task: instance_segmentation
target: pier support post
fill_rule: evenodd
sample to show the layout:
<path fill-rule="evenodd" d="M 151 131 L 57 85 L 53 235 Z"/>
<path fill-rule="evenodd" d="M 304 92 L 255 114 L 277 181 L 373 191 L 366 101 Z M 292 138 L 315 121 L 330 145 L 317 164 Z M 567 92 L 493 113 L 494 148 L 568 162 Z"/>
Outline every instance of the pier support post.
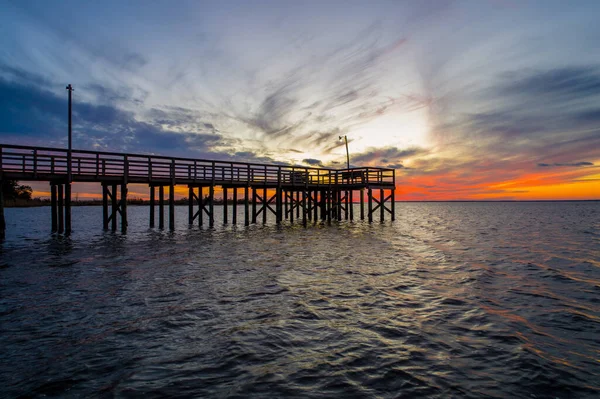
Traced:
<path fill-rule="evenodd" d="M 391 221 L 395 221 L 395 186 L 391 191 Z"/>
<path fill-rule="evenodd" d="M 307 225 L 307 205 L 306 190 L 302 190 L 302 204 L 301 202 L 302 210 L 302 222 L 304 227 L 308 226 Z"/>
<path fill-rule="evenodd" d="M 263 225 L 266 224 L 267 220 L 267 207 L 268 203 L 267 194 L 267 189 L 266 186 L 263 190 L 262 207 L 261 206 L 262 212 L 262 221 Z"/>
<path fill-rule="evenodd" d="M 224 187 L 223 190 L 223 197 L 222 201 L 223 205 L 223 224 L 228 224 L 228 189 Z"/>
<path fill-rule="evenodd" d="M 276 223 L 279 224 L 282 222 L 283 218 L 283 206 L 282 191 L 281 187 L 277 187 L 276 190 Z"/>
<path fill-rule="evenodd" d="M 63 186 L 62 184 L 58 184 L 58 210 L 58 233 L 61 234 L 64 232 L 64 226 L 63 197 Z"/>
<path fill-rule="evenodd" d="M 58 228 L 58 224 L 57 203 L 57 188 L 55 183 L 51 182 L 50 184 L 51 190 L 51 232 L 56 232 Z"/>
<path fill-rule="evenodd" d="M 209 214 L 210 212 L 209 219 L 209 227 L 214 227 L 214 185 L 211 184 L 209 188 Z"/>
<path fill-rule="evenodd" d="M 313 219 L 315 223 L 318 221 L 318 217 L 319 201 L 318 194 L 320 193 L 316 190 L 314 190 L 313 193 L 314 196 L 313 201 Z"/>
<path fill-rule="evenodd" d="M 237 200 L 238 202 L 237 194 L 238 190 L 236 186 L 235 188 L 232 188 L 233 192 L 232 207 L 232 223 L 234 226 L 237 222 Z"/>
<path fill-rule="evenodd" d="M 155 225 L 155 187 L 151 185 L 150 186 L 150 206 L 149 223 L 149 227 L 153 228 Z"/>
<path fill-rule="evenodd" d="M 257 198 L 256 189 L 254 186 L 252 189 L 252 223 L 255 224 L 256 224 L 257 220 Z"/>
<path fill-rule="evenodd" d="M 68 236 L 71 234 L 72 229 L 71 222 L 72 218 L 71 217 L 71 183 L 66 181 L 65 186 L 65 235 Z"/>
<path fill-rule="evenodd" d="M 347 206 L 349 206 L 350 218 L 351 222 L 352 221 L 354 220 L 353 201 L 353 190 L 350 190 L 348 193 L 349 197 L 347 202 Z"/>
<path fill-rule="evenodd" d="M 344 214 L 344 219 L 347 220 L 349 219 L 349 192 L 350 191 L 346 190 L 344 192 L 344 201 L 345 205 Z"/>
<path fill-rule="evenodd" d="M 174 184 L 170 184 L 169 189 L 169 227 L 170 231 L 175 229 L 175 199 Z"/>
<path fill-rule="evenodd" d="M 385 210 L 385 194 L 383 189 L 380 189 L 380 201 L 379 205 L 380 209 L 380 222 L 384 222 Z"/>
<path fill-rule="evenodd" d="M 117 186 L 116 184 L 112 184 L 112 195 L 111 199 L 112 211 L 111 230 L 116 232 L 117 222 L 118 205 L 117 198 Z"/>
<path fill-rule="evenodd" d="M 121 231 L 122 233 L 126 233 L 128 225 L 127 214 L 127 184 L 121 184 L 121 200 L 120 198 L 121 204 Z"/>
<path fill-rule="evenodd" d="M 104 230 L 108 230 L 108 222 L 109 218 L 108 213 L 108 188 L 106 184 L 102 182 L 102 201 L 103 223 L 103 228 Z"/>
<path fill-rule="evenodd" d="M 0 179 L 0 240 L 4 240 L 5 239 L 6 231 L 6 225 L 4 211 L 4 200 L 3 189 L 4 181 Z"/>
<path fill-rule="evenodd" d="M 250 222 L 249 207 L 249 187 L 247 186 L 245 187 L 244 188 L 244 201 L 245 221 L 245 226 L 249 226 Z"/>
<path fill-rule="evenodd" d="M 162 186 L 159 186 L 159 228 L 162 229 L 164 228 L 164 186 L 160 185 Z"/>
<path fill-rule="evenodd" d="M 284 219 L 287 220 L 289 216 L 288 214 L 289 212 L 289 204 L 288 199 L 289 191 L 287 190 L 283 190 L 283 197 L 284 215 Z"/>
<path fill-rule="evenodd" d="M 373 199 L 372 194 L 372 189 L 370 188 L 368 188 L 368 219 L 369 223 L 372 223 L 373 221 L 373 210 L 372 203 Z"/>
<path fill-rule="evenodd" d="M 194 204 L 194 197 L 195 195 L 194 190 L 192 186 L 188 186 L 188 224 L 191 225 L 193 224 L 194 216 L 193 206 Z"/>
<path fill-rule="evenodd" d="M 206 213 L 205 207 L 205 203 L 203 195 L 203 187 L 201 186 L 199 187 L 198 188 L 198 194 L 197 199 L 199 207 L 199 212 L 198 216 L 199 220 L 199 226 L 203 226 L 203 218 L 205 211 Z"/>
<path fill-rule="evenodd" d="M 363 220 L 364 220 L 364 188 L 361 188 L 359 193 L 360 197 L 360 219 Z"/>

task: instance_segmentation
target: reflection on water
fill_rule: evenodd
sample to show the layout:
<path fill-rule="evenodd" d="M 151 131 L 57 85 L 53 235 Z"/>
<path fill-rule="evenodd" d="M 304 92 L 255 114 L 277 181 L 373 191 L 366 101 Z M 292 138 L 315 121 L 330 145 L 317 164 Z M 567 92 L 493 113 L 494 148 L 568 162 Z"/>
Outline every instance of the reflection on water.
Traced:
<path fill-rule="evenodd" d="M 592 203 L 414 203 L 397 205 L 397 222 L 371 225 L 361 222 L 308 226 L 219 226 L 215 229 L 187 227 L 187 207 L 178 208 L 176 232 L 147 229 L 147 207 L 130 207 L 129 234 L 101 232 L 101 208 L 74 208 L 74 233 L 71 239 L 48 235 L 49 209 L 7 209 L 8 238 L 0 247 L 0 380 L 4 381 L 2 396 L 54 396 L 67 397 L 106 396 L 285 397 L 400 397 L 598 397 L 600 389 L 600 204 Z"/>

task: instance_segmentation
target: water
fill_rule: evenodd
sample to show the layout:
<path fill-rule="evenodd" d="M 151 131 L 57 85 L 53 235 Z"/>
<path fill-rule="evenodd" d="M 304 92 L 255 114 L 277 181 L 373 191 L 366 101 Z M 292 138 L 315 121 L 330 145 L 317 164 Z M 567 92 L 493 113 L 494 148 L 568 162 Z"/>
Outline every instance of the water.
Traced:
<path fill-rule="evenodd" d="M 147 229 L 147 207 L 129 207 L 130 227 L 127 235 L 101 231 L 101 207 L 74 208 L 74 235 L 69 239 L 49 235 L 49 208 L 7 209 L 8 239 L 0 246 L 0 396 L 67 397 L 316 397 L 440 397 L 583 398 L 600 396 L 600 202 L 572 203 L 399 203 L 395 223 L 346 222 L 302 227 L 298 225 L 200 228 L 187 226 L 187 207 L 178 208 L 176 232 Z"/>

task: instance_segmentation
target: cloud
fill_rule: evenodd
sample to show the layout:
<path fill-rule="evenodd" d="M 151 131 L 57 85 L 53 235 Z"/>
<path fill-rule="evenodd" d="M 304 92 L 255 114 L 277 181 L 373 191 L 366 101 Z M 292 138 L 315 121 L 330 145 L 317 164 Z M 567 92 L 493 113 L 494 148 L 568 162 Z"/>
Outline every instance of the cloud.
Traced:
<path fill-rule="evenodd" d="M 575 163 L 555 163 L 551 164 L 545 163 L 538 163 L 537 165 L 540 167 L 580 167 L 591 166 L 595 165 L 591 162 L 577 162 Z"/>
<path fill-rule="evenodd" d="M 313 166 L 316 166 L 323 167 L 323 164 L 321 160 L 312 158 L 306 158 L 308 159 L 303 159 L 302 162 L 303 163 Z"/>
<path fill-rule="evenodd" d="M 198 116 L 189 118 L 180 123 L 167 112 L 160 114 L 167 119 L 138 120 L 132 112 L 121 109 L 114 105 L 98 105 L 79 100 L 73 104 L 73 116 L 74 126 L 73 133 L 74 147 L 84 149 L 100 149 L 116 151 L 155 153 L 184 156 L 204 156 L 211 154 L 215 157 L 227 156 L 221 150 L 228 145 L 227 139 L 217 133 L 212 123 L 200 121 Z M 66 131 L 67 107 L 66 96 L 60 97 L 53 92 L 37 84 L 45 80 L 33 76 L 32 83 L 10 80 L 5 77 L 0 78 L 0 135 L 24 143 L 51 146 L 63 146 L 66 139 Z M 29 75 L 14 68 L 9 70 L 13 79 L 30 79 Z"/>
<path fill-rule="evenodd" d="M 403 159 L 416 156 L 428 154 L 428 150 L 416 147 L 405 149 L 400 149 L 396 147 L 385 147 L 381 148 L 370 148 L 365 152 L 354 155 L 351 154 L 351 159 L 353 163 L 359 164 L 369 164 L 378 162 L 381 164 L 401 165 Z"/>

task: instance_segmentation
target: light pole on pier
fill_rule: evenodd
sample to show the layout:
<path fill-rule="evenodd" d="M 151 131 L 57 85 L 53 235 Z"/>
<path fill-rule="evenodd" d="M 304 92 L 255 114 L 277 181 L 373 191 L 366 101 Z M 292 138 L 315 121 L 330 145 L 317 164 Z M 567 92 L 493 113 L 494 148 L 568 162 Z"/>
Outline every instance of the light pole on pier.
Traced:
<path fill-rule="evenodd" d="M 66 88 L 68 92 L 68 142 L 67 165 L 67 178 L 69 184 L 72 180 L 72 174 L 71 176 L 72 170 L 71 164 L 72 152 L 72 92 L 74 89 L 70 83 Z"/>
<path fill-rule="evenodd" d="M 347 158 L 347 168 L 350 169 L 350 161 L 348 147 L 348 143 L 347 136 L 345 135 L 343 136 L 339 136 L 339 140 L 342 140 L 342 137 L 345 141 L 346 152 Z"/>

